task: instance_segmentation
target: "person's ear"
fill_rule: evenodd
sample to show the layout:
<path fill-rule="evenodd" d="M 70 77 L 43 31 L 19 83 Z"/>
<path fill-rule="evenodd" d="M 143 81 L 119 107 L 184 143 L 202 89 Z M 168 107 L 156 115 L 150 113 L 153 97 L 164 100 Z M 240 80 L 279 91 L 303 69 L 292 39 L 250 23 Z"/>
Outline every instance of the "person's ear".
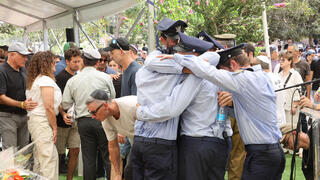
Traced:
<path fill-rule="evenodd" d="M 108 110 L 109 107 L 107 102 L 104 102 L 103 105 L 104 109 L 107 110 Z"/>
<path fill-rule="evenodd" d="M 230 69 L 233 71 L 235 71 L 239 69 L 240 68 L 238 63 L 234 60 L 230 60 Z"/>

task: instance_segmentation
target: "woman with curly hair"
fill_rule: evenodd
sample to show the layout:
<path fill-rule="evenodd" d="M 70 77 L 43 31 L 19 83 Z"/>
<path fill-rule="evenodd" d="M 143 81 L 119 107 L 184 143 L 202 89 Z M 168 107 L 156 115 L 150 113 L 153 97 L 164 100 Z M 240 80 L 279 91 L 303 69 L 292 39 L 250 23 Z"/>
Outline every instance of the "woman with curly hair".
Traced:
<path fill-rule="evenodd" d="M 28 128 L 31 135 L 32 141 L 35 141 L 34 158 L 35 159 L 34 170 L 41 175 L 51 180 L 58 180 L 58 155 L 55 144 L 57 137 L 57 131 L 56 116 L 58 113 L 58 108 L 62 99 L 61 91 L 55 82 L 54 74 L 55 70 L 55 55 L 49 51 L 39 52 L 34 55 L 29 63 L 27 71 L 27 84 L 26 97 L 38 102 L 38 106 L 31 111 L 28 111 L 29 120 L 28 121 Z"/>

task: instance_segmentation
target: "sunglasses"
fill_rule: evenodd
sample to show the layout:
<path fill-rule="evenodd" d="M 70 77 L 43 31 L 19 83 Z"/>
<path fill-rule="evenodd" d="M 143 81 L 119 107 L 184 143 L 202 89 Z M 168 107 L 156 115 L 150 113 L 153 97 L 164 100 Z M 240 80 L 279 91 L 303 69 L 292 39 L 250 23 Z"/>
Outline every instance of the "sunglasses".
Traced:
<path fill-rule="evenodd" d="M 103 103 L 94 111 L 92 111 L 88 110 L 88 112 L 92 115 L 96 116 L 96 114 L 103 105 Z"/>
<path fill-rule="evenodd" d="M 123 50 L 119 44 L 116 39 L 113 39 L 111 43 L 116 45 L 121 49 L 119 50 Z"/>

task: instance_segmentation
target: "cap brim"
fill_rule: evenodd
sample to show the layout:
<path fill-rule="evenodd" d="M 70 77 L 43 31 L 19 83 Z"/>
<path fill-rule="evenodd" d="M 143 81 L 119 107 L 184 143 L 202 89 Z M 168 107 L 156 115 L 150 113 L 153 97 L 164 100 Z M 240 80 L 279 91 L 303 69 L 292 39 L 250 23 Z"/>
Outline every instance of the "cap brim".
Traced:
<path fill-rule="evenodd" d="M 27 56 L 26 55 L 34 54 L 32 52 L 26 51 L 21 51 L 17 53 L 19 53 L 19 54 Z"/>

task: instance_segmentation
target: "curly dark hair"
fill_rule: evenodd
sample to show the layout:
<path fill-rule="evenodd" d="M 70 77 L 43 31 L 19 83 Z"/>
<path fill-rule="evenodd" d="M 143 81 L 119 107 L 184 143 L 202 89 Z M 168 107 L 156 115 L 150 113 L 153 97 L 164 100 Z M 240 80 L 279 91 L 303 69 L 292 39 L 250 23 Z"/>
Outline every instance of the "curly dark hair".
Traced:
<path fill-rule="evenodd" d="M 78 48 L 72 48 L 67 50 L 64 52 L 64 54 L 65 60 L 69 61 L 73 58 L 71 57 L 75 57 L 80 56 L 81 58 L 82 53 L 80 52 Z"/>
<path fill-rule="evenodd" d="M 54 72 L 52 70 L 52 66 L 54 62 L 55 64 L 55 55 L 50 51 L 40 51 L 33 55 L 33 56 L 29 62 L 27 70 L 27 89 L 30 90 L 34 81 L 38 75 L 45 75 L 50 77 L 54 80 L 55 80 L 54 76 Z"/>

